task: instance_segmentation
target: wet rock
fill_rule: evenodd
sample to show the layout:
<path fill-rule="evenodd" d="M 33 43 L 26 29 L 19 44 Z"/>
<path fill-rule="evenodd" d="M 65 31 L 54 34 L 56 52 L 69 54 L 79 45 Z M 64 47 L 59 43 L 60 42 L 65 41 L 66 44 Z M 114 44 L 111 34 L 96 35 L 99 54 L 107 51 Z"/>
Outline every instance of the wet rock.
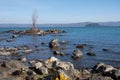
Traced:
<path fill-rule="evenodd" d="M 67 44 L 67 42 L 63 40 L 63 41 L 60 42 L 60 44 Z"/>
<path fill-rule="evenodd" d="M 32 34 L 37 35 L 43 35 L 44 31 L 36 28 L 32 28 L 28 30 L 25 30 L 23 34 L 28 35 L 34 35 Z"/>
<path fill-rule="evenodd" d="M 17 35 L 13 35 L 12 38 L 17 38 Z"/>
<path fill-rule="evenodd" d="M 109 49 L 103 48 L 103 51 L 109 51 Z"/>
<path fill-rule="evenodd" d="M 28 45 L 25 45 L 21 46 L 22 51 L 23 50 L 25 50 L 29 49 L 29 46 Z"/>
<path fill-rule="evenodd" d="M 92 52 L 88 52 L 87 55 L 92 56 L 96 56 L 96 54 Z"/>
<path fill-rule="evenodd" d="M 7 39 L 6 42 L 13 42 L 15 40 L 11 39 Z"/>
<path fill-rule="evenodd" d="M 42 42 L 41 45 L 45 45 L 45 42 Z"/>
<path fill-rule="evenodd" d="M 109 65 L 107 65 L 103 63 L 99 63 L 97 64 L 93 67 L 93 71 L 97 72 L 98 74 L 99 72 L 105 74 L 103 73 L 109 72 L 115 69 L 115 68 Z"/>
<path fill-rule="evenodd" d="M 24 57 L 19 59 L 21 62 L 26 62 L 28 60 Z"/>
<path fill-rule="evenodd" d="M 23 53 L 32 53 L 34 51 L 30 49 L 28 50 L 24 50 Z"/>
<path fill-rule="evenodd" d="M 78 48 L 84 49 L 86 46 L 86 44 L 79 44 L 75 47 Z"/>
<path fill-rule="evenodd" d="M 56 55 L 64 56 L 64 53 L 63 52 L 55 51 L 54 50 L 53 54 Z"/>
<path fill-rule="evenodd" d="M 49 44 L 49 48 L 51 48 L 55 49 L 59 48 L 58 39 L 53 39 Z"/>
<path fill-rule="evenodd" d="M 55 29 L 52 29 L 44 31 L 48 34 L 55 34 L 60 33 L 64 33 L 65 31 Z"/>
<path fill-rule="evenodd" d="M 80 58 L 84 55 L 83 54 L 79 49 L 75 49 L 73 52 L 72 58 L 77 59 L 75 58 Z"/>

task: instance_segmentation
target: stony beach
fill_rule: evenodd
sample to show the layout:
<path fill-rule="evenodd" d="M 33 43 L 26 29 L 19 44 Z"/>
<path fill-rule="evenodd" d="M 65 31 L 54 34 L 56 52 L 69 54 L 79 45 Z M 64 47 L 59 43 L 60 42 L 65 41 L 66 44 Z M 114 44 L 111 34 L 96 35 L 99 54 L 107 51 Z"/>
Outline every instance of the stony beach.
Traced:
<path fill-rule="evenodd" d="M 95 65 L 90 68 L 79 69 L 75 68 L 73 64 L 71 62 L 61 61 L 60 59 L 56 58 L 56 56 L 60 56 L 62 57 L 67 56 L 67 54 L 61 51 L 68 48 L 62 46 L 62 45 L 66 45 L 69 43 L 66 41 L 60 41 L 56 38 L 54 38 L 48 43 L 47 47 L 51 50 L 53 51 L 53 56 L 50 57 L 46 59 L 40 59 L 42 58 L 35 60 L 29 60 L 25 57 L 23 57 L 24 55 L 33 54 L 33 52 L 38 51 L 40 50 L 37 45 L 34 45 L 34 49 L 30 48 L 29 45 L 25 45 L 19 46 L 9 47 L 5 46 L 0 48 L 0 54 L 1 58 L 0 61 L 0 80 L 120 80 L 120 68 L 103 63 L 99 63 Z M 39 29 L 35 29 L 31 28 L 32 29 L 22 31 L 18 31 L 12 30 L 6 31 L 3 33 L 9 33 L 13 35 L 9 38 L 5 39 L 0 39 L 0 41 L 4 40 L 9 43 L 14 41 L 14 40 L 20 36 L 24 35 L 35 36 L 44 36 L 54 34 L 66 33 L 66 31 L 53 29 L 44 31 Z M 73 54 L 69 57 L 74 60 L 81 59 L 84 55 L 82 51 L 80 50 L 86 48 L 86 46 L 90 46 L 92 48 L 88 51 L 87 55 L 93 57 L 93 56 L 97 56 L 96 53 L 92 52 L 93 47 L 91 45 L 85 44 L 75 44 L 76 47 L 72 53 Z M 40 41 L 41 45 L 46 45 L 46 42 L 41 42 Z M 109 49 L 105 48 L 103 48 L 103 51 L 109 51 Z M 8 58 L 6 57 L 11 57 L 13 58 Z"/>

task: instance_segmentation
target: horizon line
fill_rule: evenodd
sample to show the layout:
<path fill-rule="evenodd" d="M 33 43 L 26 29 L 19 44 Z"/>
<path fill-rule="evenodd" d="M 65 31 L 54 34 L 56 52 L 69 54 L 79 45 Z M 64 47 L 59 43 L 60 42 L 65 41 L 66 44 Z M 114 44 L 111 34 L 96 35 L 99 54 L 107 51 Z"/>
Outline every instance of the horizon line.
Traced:
<path fill-rule="evenodd" d="M 37 23 L 37 25 L 50 24 L 71 24 L 84 23 L 100 23 L 113 22 L 120 22 L 120 20 L 116 21 L 98 21 L 100 22 L 96 21 L 90 21 L 78 22 L 65 23 Z M 33 24 L 31 23 L 0 23 L 1 24 Z"/>

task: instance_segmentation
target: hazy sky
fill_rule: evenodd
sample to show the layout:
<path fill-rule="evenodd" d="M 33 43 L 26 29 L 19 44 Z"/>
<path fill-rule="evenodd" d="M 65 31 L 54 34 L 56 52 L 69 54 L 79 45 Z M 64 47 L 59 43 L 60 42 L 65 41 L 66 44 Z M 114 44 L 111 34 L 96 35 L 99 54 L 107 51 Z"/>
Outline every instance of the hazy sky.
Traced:
<path fill-rule="evenodd" d="M 37 11 L 38 21 L 38 23 L 42 24 L 47 23 L 70 23 L 85 22 L 89 21 L 96 22 L 113 21 L 120 21 L 120 0 L 0 0 L 0 23 L 31 23 L 31 17 L 33 12 Z"/>

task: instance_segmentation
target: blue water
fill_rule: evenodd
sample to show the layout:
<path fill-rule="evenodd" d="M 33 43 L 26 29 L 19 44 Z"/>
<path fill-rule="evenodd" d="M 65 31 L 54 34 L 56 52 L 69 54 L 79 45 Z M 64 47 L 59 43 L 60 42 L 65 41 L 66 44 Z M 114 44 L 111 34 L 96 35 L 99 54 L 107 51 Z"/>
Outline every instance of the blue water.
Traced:
<path fill-rule="evenodd" d="M 43 36 L 35 36 L 19 35 L 19 37 L 15 39 L 15 41 L 9 43 L 4 40 L 0 41 L 0 47 L 7 46 L 11 46 L 9 47 L 15 46 L 19 46 L 27 44 L 28 45 L 32 48 L 34 48 L 34 45 L 38 45 L 41 50 L 30 54 L 24 55 L 25 58 L 26 56 L 28 60 L 39 59 L 43 59 L 47 58 L 51 56 L 54 56 L 53 53 L 48 47 L 49 42 L 54 38 L 58 38 L 60 42 L 61 41 L 64 40 L 68 42 L 68 44 L 67 45 L 63 45 L 62 47 L 66 47 L 68 49 L 64 50 L 60 50 L 63 52 L 68 55 L 63 57 L 59 56 L 55 56 L 57 57 L 61 60 L 64 61 L 68 61 L 72 62 L 75 66 L 76 68 L 91 67 L 97 63 L 99 62 L 103 62 L 111 65 L 114 66 L 120 67 L 120 27 L 39 27 L 39 28 L 44 30 L 49 29 L 57 29 L 64 30 L 68 33 L 55 34 Z M 86 44 L 94 46 L 93 51 L 97 56 L 89 56 L 86 54 L 89 50 L 90 49 L 89 46 L 86 48 L 81 50 L 83 53 L 84 54 L 82 58 L 77 60 L 73 60 L 71 57 L 72 53 L 76 46 L 75 44 Z M 10 30 L 21 30 L 30 29 L 27 27 L 18 27 L 6 28 L 1 27 L 0 30 L 0 32 Z M 3 38 L 10 38 L 11 34 L 0 33 L 0 39 Z M 101 50 L 104 48 L 110 49 L 110 51 L 109 52 L 105 52 Z M 45 45 L 41 45 L 41 42 L 45 42 L 47 44 Z"/>

